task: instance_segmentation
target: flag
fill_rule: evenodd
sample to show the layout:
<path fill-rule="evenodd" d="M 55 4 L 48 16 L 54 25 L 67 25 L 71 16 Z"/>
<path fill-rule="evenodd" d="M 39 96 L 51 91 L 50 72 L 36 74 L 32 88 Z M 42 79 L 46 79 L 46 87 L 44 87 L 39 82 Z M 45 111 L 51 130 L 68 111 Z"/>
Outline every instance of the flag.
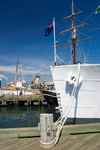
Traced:
<path fill-rule="evenodd" d="M 96 14 L 100 12 L 100 5 L 99 5 L 96 10 L 95 14 Z"/>
<path fill-rule="evenodd" d="M 50 25 L 45 31 L 45 37 L 49 35 L 53 30 L 53 23 L 51 24 Z"/>

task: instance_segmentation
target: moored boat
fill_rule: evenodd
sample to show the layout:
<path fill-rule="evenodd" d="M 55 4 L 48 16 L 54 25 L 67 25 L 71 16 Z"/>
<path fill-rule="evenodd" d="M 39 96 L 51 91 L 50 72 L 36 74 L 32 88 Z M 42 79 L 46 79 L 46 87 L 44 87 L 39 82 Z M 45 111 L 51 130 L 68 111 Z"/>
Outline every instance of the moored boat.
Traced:
<path fill-rule="evenodd" d="M 73 64 L 71 65 L 57 65 L 56 62 L 56 50 L 55 53 L 55 66 L 51 66 L 51 70 L 53 79 L 55 86 L 57 97 L 59 107 L 61 115 L 62 116 L 66 118 L 68 118 L 67 121 L 67 123 L 92 123 L 96 122 L 100 123 L 100 64 L 83 64 L 78 62 L 76 58 L 76 43 L 90 39 L 92 38 L 89 38 L 81 40 L 77 40 L 76 31 L 76 29 L 85 25 L 87 24 L 85 24 L 74 27 L 74 25 L 73 23 L 76 15 L 82 12 L 74 13 L 74 5 L 72 0 L 72 14 L 64 19 L 64 20 L 68 18 L 72 18 L 72 28 L 68 30 L 61 32 L 61 34 L 66 32 L 68 31 L 72 31 L 72 34 L 71 43 L 64 44 L 59 46 L 56 46 L 56 42 L 54 39 L 54 48 L 63 47 L 61 46 L 69 45 L 73 45 L 72 53 L 73 57 Z"/>
<path fill-rule="evenodd" d="M 49 106 L 58 106 L 57 98 L 56 93 L 55 91 L 45 90 L 41 90 L 41 92 L 46 101 Z"/>
<path fill-rule="evenodd" d="M 49 106 L 58 106 L 58 103 L 55 89 L 54 84 L 51 82 L 47 82 L 42 85 L 42 89 L 40 91 L 43 96 L 44 97 L 46 101 Z"/>
<path fill-rule="evenodd" d="M 3 97 L 1 96 L 15 95 L 15 96 L 18 95 L 16 96 L 20 95 L 18 96 L 25 95 L 32 95 L 38 93 L 36 91 L 32 90 L 33 89 L 29 87 L 29 83 L 27 83 L 25 79 L 21 79 L 17 80 L 18 68 L 18 62 L 17 60 L 16 71 L 15 75 L 15 79 L 14 83 L 13 81 L 9 83 L 7 83 L 7 86 L 6 84 L 7 87 L 1 87 L 1 79 L 2 78 L 5 78 L 8 82 L 8 79 L 5 75 L 1 74 L 0 73 L 0 78 L 1 76 L 0 81 L 0 96 Z"/>

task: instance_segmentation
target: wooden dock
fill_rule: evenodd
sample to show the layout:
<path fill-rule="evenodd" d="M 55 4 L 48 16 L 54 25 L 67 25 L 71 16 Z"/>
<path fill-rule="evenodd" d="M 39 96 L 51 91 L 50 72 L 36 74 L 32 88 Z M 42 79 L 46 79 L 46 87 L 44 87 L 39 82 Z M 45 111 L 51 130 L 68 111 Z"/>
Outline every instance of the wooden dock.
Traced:
<path fill-rule="evenodd" d="M 0 98 L 0 104 L 2 104 L 2 105 L 4 104 L 7 105 L 5 104 L 10 105 L 36 105 L 34 104 L 38 105 L 42 105 L 46 104 L 46 102 L 44 98 L 45 97 L 40 96 L 40 94 L 38 95 L 27 95 L 23 96 L 25 95 L 19 96 L 13 96 L 15 95 L 8 96 L 4 96 Z"/>
<path fill-rule="evenodd" d="M 62 132 L 61 136 L 58 143 L 55 147 L 51 148 L 53 150 L 100 150 L 100 124 L 88 124 L 86 125 L 74 125 L 64 126 Z M 36 129 L 38 128 L 17 128 L 15 129 L 0 129 L 0 150 L 41 150 L 44 148 L 41 148 L 39 144 L 40 138 L 40 132 Z"/>

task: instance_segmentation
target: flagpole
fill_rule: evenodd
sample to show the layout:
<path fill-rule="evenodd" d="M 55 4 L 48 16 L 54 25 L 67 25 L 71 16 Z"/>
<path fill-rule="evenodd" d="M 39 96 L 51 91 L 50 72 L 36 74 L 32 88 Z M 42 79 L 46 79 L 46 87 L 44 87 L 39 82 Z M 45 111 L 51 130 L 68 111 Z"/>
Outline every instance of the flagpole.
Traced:
<path fill-rule="evenodd" d="M 56 44 L 55 31 L 55 18 L 53 18 L 53 24 L 54 36 L 54 63 L 56 67 Z"/>

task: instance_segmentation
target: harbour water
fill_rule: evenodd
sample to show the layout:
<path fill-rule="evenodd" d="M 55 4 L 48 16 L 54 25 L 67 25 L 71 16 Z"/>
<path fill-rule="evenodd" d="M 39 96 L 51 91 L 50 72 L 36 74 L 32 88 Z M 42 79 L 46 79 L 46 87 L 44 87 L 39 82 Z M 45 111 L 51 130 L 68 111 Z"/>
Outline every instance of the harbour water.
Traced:
<path fill-rule="evenodd" d="M 39 122 L 40 122 L 40 113 L 52 113 L 53 115 L 54 121 L 55 121 L 59 118 L 60 114 L 58 110 L 55 109 L 55 107 L 41 106 L 9 106 L 7 107 L 0 107 L 0 128 L 14 128 L 29 127 L 37 127 Z"/>

